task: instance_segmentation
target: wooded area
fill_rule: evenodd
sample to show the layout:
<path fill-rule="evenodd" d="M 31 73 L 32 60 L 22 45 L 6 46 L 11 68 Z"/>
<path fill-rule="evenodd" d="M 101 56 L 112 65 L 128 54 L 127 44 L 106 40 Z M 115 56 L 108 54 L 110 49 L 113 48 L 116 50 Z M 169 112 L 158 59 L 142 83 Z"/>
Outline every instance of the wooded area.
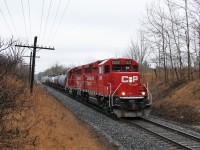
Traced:
<path fill-rule="evenodd" d="M 164 76 L 164 80 L 165 84 L 169 81 L 188 80 L 200 78 L 200 8 L 200 0 L 163 0 L 159 1 L 155 1 L 150 5 L 147 6 L 146 13 L 143 18 L 141 22 L 141 27 L 138 32 L 136 38 L 131 40 L 131 44 L 128 50 L 126 51 L 125 56 L 137 60 L 141 65 L 140 69 L 143 73 L 145 68 L 150 67 L 155 68 L 154 71 L 156 78 L 159 78 L 162 73 Z"/>

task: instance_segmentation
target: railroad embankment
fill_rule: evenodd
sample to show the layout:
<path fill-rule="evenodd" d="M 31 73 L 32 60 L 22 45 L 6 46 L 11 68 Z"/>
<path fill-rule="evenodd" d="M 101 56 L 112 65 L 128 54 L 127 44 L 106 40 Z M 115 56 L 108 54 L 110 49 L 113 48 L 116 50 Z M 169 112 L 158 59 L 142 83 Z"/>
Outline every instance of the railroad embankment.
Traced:
<path fill-rule="evenodd" d="M 200 80 L 195 80 L 191 81 L 180 81 L 165 85 L 164 83 L 160 82 L 155 82 L 150 83 L 150 89 L 152 93 L 154 98 L 153 101 L 152 114 L 166 118 L 172 120 L 188 124 L 199 125 L 200 125 Z"/>
<path fill-rule="evenodd" d="M 72 150 L 83 149 L 89 149 L 93 150 L 104 149 L 114 149 L 114 146 L 107 142 L 105 138 L 97 134 L 88 126 L 84 123 L 77 120 L 75 116 L 68 110 L 51 96 L 39 85 L 35 86 L 33 95 L 31 96 L 28 92 L 22 97 L 19 96 L 19 99 L 23 99 L 24 104 L 22 107 L 18 107 L 14 110 L 9 112 L 9 114 L 4 116 L 1 123 L 3 128 L 0 128 L 0 149 L 35 149 L 39 150 L 48 149 L 68 149 Z"/>

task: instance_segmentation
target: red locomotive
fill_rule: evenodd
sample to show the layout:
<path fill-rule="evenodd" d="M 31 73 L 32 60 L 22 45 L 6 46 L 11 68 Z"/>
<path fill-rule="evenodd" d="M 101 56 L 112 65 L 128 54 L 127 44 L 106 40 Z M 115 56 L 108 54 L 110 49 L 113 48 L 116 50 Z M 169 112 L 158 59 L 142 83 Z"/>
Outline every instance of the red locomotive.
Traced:
<path fill-rule="evenodd" d="M 148 89 L 147 85 L 141 84 L 140 81 L 139 66 L 137 62 L 131 59 L 121 58 L 117 58 L 113 59 L 107 59 L 102 61 L 98 61 L 84 65 L 73 68 L 67 71 L 67 76 L 66 81 L 65 90 L 75 96 L 79 97 L 83 100 L 93 102 L 105 109 L 115 114 L 119 117 L 127 117 L 148 116 L 150 111 L 151 101 L 152 97 Z"/>

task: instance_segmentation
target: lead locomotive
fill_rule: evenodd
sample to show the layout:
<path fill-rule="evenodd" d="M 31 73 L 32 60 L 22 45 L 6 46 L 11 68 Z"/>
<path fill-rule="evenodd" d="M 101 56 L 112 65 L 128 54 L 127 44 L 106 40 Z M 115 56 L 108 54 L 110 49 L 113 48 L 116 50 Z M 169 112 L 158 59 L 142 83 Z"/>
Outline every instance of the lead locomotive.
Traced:
<path fill-rule="evenodd" d="M 46 81 L 45 79 L 44 82 L 50 82 L 50 83 L 58 86 L 74 96 L 78 96 L 81 100 L 88 101 L 95 103 L 100 107 L 115 114 L 119 117 L 133 117 L 148 116 L 150 111 L 152 97 L 148 89 L 147 84 L 141 84 L 140 81 L 139 66 L 137 62 L 131 59 L 121 58 L 117 58 L 113 59 L 107 59 L 102 61 L 98 61 L 88 64 L 76 67 L 71 69 L 67 71 L 67 74 L 64 79 L 62 74 L 63 81 L 61 80 L 61 76 L 50 77 L 46 77 Z M 56 79 L 58 81 L 52 81 Z"/>

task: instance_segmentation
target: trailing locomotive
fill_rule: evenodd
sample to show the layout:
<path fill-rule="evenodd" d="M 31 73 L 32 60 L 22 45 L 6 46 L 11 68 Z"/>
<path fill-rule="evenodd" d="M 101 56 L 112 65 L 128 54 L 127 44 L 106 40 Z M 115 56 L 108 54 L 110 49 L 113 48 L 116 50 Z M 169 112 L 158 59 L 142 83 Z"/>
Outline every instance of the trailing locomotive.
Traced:
<path fill-rule="evenodd" d="M 139 66 L 137 62 L 131 59 L 121 58 L 116 58 L 112 59 L 107 59 L 102 61 L 98 61 L 88 64 L 76 67 L 71 69 L 67 71 L 67 76 L 63 81 L 65 82 L 65 86 L 61 85 L 56 81 L 60 77 L 50 77 L 44 81 L 53 84 L 58 85 L 68 93 L 78 97 L 82 100 L 92 102 L 96 104 L 100 107 L 115 114 L 119 117 L 131 117 L 148 116 L 150 111 L 151 104 L 152 98 L 151 93 L 149 92 L 147 84 L 141 84 L 140 81 Z"/>

